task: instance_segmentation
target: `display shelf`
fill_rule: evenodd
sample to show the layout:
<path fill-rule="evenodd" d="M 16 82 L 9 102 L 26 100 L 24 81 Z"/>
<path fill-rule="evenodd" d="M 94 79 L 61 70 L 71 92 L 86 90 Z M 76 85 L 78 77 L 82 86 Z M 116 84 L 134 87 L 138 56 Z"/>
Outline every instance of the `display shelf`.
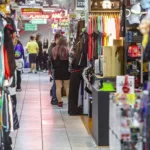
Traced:
<path fill-rule="evenodd" d="M 134 61 L 136 61 L 142 60 L 142 55 L 140 56 L 139 57 L 130 57 L 128 53 L 128 49 L 130 45 L 131 47 L 133 43 L 133 47 L 134 45 L 134 44 L 139 46 L 140 52 L 142 54 L 142 47 L 141 46 L 143 37 L 139 30 L 138 29 L 139 24 L 129 24 L 129 22 L 126 17 L 125 24 L 126 34 L 124 41 L 124 43 L 125 55 L 124 53 L 125 59 L 124 57 L 125 63 L 125 74 L 130 74 L 128 68 L 128 62 L 132 63 L 131 65 L 135 66 L 134 65 Z M 142 65 L 143 65 L 142 61 L 139 62 L 141 62 L 140 64 L 140 68 L 138 65 L 137 68 L 139 70 L 139 74 L 141 75 L 142 73 Z M 127 5 L 126 3 L 126 8 L 130 8 L 133 6 L 127 6 Z M 134 46 L 133 49 L 131 49 L 131 53 L 135 53 L 132 51 L 134 51 Z M 142 84 L 142 77 L 140 76 L 140 81 Z M 133 71 L 130 69 L 132 73 L 134 71 L 134 67 L 133 66 Z M 126 10 L 126 16 L 128 12 Z M 137 56 L 138 56 L 138 50 L 137 52 Z M 125 0 L 124 2 L 126 2 Z"/>

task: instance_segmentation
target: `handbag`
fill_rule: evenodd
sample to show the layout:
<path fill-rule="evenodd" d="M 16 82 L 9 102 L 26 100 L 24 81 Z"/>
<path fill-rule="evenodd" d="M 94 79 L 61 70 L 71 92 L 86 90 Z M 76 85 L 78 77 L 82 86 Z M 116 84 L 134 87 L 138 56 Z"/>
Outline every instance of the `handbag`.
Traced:
<path fill-rule="evenodd" d="M 16 61 L 16 68 L 18 71 L 22 71 L 23 67 L 23 60 L 21 59 L 17 60 Z"/>

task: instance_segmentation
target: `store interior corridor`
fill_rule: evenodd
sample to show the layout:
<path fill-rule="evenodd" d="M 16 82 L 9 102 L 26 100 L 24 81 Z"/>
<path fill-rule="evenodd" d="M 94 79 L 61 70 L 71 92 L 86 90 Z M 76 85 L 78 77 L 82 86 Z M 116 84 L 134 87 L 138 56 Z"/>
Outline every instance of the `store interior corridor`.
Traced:
<path fill-rule="evenodd" d="M 51 105 L 50 102 L 50 89 L 49 76 L 43 73 L 33 74 L 28 74 L 24 73 L 22 76 L 22 91 L 17 93 L 17 110 L 20 121 L 20 129 L 11 134 L 13 140 L 13 144 L 14 150 L 104 150 L 104 149 L 96 147 L 92 138 L 88 133 L 84 125 L 80 116 L 69 116 L 67 112 L 67 102 L 64 98 L 64 108 L 60 109 Z"/>

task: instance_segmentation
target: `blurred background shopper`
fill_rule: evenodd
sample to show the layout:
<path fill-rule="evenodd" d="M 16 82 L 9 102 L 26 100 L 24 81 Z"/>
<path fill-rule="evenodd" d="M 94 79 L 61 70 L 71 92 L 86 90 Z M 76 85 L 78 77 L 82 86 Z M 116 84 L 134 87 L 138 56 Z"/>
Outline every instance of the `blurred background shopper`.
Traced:
<path fill-rule="evenodd" d="M 29 59 L 31 70 L 30 72 L 33 73 L 31 72 L 36 73 L 36 59 L 39 49 L 37 42 L 35 40 L 34 36 L 31 36 L 30 38 L 30 42 L 28 42 L 26 47 L 27 51 L 29 54 Z"/>
<path fill-rule="evenodd" d="M 16 67 L 17 71 L 17 88 L 16 86 L 17 90 L 17 91 L 21 91 L 21 75 L 24 65 L 24 51 L 22 43 L 19 41 L 17 37 L 15 37 L 13 42 L 14 42 L 15 57 L 16 65 L 17 69 Z"/>

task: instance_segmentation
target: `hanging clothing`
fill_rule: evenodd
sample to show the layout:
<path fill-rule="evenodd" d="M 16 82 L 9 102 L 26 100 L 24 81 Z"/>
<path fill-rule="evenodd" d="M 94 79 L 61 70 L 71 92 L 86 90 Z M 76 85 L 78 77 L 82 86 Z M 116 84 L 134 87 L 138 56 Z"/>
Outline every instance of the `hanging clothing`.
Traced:
<path fill-rule="evenodd" d="M 17 113 L 17 108 L 16 110 L 17 104 L 17 99 L 16 95 L 12 95 L 11 98 L 13 109 L 12 107 L 13 115 L 13 129 L 15 130 L 19 129 L 19 121 Z"/>
<path fill-rule="evenodd" d="M 120 19 L 121 19 L 120 22 L 120 37 L 125 37 L 126 35 L 126 27 L 125 23 L 126 17 L 126 5 L 124 4 L 124 0 L 121 4 L 121 8 Z"/>
<path fill-rule="evenodd" d="M 88 49 L 88 60 L 92 60 L 92 17 L 90 17 L 89 26 L 88 32 L 89 36 Z"/>
<path fill-rule="evenodd" d="M 11 77 L 12 77 L 16 68 L 15 60 L 14 49 L 13 43 L 12 41 L 11 34 L 9 32 L 10 30 L 11 29 L 6 26 L 4 29 L 4 44 L 5 58 L 8 59 L 4 61 L 6 62 L 7 61 L 9 62 L 7 63 L 9 67 L 7 67 L 8 74 L 6 74 L 6 78 Z"/>
<path fill-rule="evenodd" d="M 91 15 L 89 21 L 88 36 L 89 34 L 88 49 L 88 60 L 91 60 L 99 58 L 97 57 L 103 54 L 103 46 L 113 46 L 113 41 L 114 39 L 118 39 L 120 38 L 119 34 L 120 30 L 120 19 L 119 15 L 114 16 L 110 14 L 110 16 L 108 13 L 108 16 L 106 15 L 99 16 Z"/>
<path fill-rule="evenodd" d="M 73 115 L 78 115 L 78 99 L 79 91 L 80 83 L 82 76 L 82 70 L 79 70 L 71 73 L 70 82 L 69 91 L 68 106 L 68 114 Z"/>
<path fill-rule="evenodd" d="M 87 61 L 88 45 L 88 39 L 89 37 L 87 32 L 82 32 L 78 38 L 79 41 L 78 42 L 74 47 L 74 52 L 71 51 L 69 55 L 69 59 L 71 64 L 68 66 L 71 66 L 72 70 L 76 70 L 81 69 L 87 66 Z"/>

